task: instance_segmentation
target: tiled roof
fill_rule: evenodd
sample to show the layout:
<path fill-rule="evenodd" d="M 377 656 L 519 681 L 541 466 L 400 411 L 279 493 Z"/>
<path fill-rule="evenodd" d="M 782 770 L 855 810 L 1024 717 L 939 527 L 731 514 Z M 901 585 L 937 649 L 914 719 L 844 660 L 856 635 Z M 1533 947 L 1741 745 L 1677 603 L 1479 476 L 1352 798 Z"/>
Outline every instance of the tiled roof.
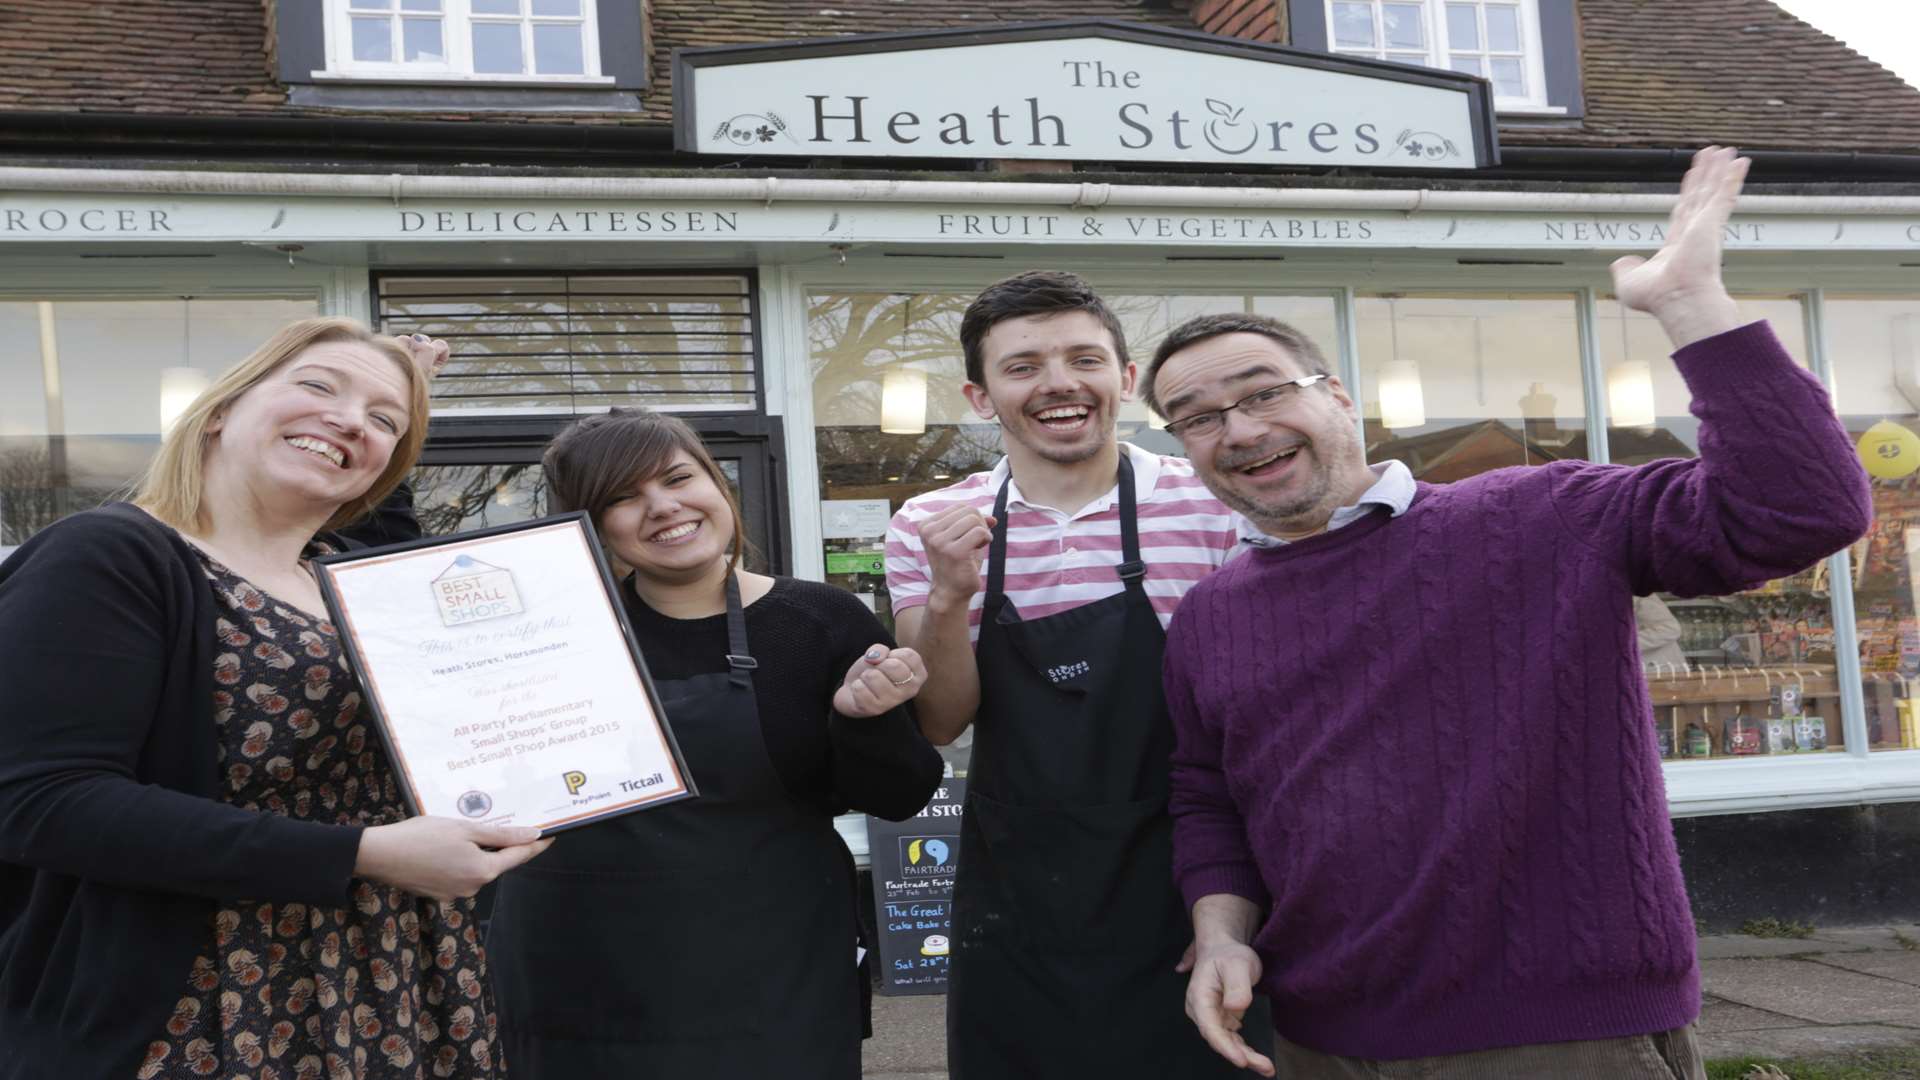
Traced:
<path fill-rule="evenodd" d="M 1920 90 L 1766 0 L 1579 0 L 1583 84 L 1587 114 L 1582 125 L 1565 129 L 1501 128 L 1502 144 L 1619 147 L 1666 147 L 1728 142 L 1746 148 L 1920 153 Z"/>
<path fill-rule="evenodd" d="M 1062 4 L 1034 0 L 821 0 L 805 5 L 777 0 L 652 0 L 654 65 L 642 112 L 520 115 L 485 112 L 378 113 L 292 106 L 271 71 L 266 12 L 274 0 L 6 0 L 0 7 L 0 116 L 7 111 L 175 114 L 224 117 L 333 116 L 403 120 L 470 120 L 560 124 L 664 124 L 670 120 L 671 55 L 673 48 L 913 29 L 933 29 L 1070 17 L 1101 17 L 1190 29 L 1198 20 L 1254 38 L 1273 35 L 1266 12 L 1283 11 L 1278 0 L 1076 0 Z M 1583 120 L 1508 121 L 1500 133 L 1507 146 L 1685 147 L 1715 140 L 1752 148 L 1920 153 L 1920 91 L 1764 0 L 1579 0 L 1586 114 Z"/>

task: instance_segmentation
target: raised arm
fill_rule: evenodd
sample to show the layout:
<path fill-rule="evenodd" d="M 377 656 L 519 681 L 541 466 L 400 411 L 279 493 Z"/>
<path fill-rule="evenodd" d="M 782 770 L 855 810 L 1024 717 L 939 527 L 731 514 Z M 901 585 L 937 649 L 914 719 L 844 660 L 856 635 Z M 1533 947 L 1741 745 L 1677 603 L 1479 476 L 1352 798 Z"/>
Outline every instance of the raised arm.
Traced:
<path fill-rule="evenodd" d="M 970 635 L 969 610 L 973 596 L 980 591 L 980 565 L 990 540 L 991 518 L 960 504 L 916 524 L 897 514 L 889 531 L 887 553 L 888 589 L 896 598 L 896 625 L 900 641 L 918 652 L 927 668 L 927 683 L 914 702 L 922 731 L 933 744 L 946 746 L 959 738 L 973 721 L 980 699 L 979 675 Z"/>

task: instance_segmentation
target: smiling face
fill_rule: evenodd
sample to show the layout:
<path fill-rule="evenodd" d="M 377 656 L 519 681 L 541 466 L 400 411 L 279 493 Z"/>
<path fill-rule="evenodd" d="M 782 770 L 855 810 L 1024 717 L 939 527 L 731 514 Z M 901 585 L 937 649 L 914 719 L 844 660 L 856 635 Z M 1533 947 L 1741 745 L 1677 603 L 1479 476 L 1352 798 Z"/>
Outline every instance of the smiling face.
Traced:
<path fill-rule="evenodd" d="M 323 505 L 329 511 L 367 492 L 384 471 L 409 422 L 409 382 L 392 357 L 358 342 L 332 340 L 307 347 L 238 396 L 207 425 L 208 440 L 204 466 L 209 491 L 227 491 L 260 505 L 303 514 Z"/>
<path fill-rule="evenodd" d="M 726 493 L 691 454 L 675 454 L 664 471 L 619 490 L 599 517 L 602 540 L 620 561 L 651 580 L 678 583 L 724 572 L 733 542 L 735 515 Z"/>
<path fill-rule="evenodd" d="M 1269 419 L 1251 419 L 1240 408 L 1226 412 L 1224 424 L 1211 437 L 1186 444 L 1196 471 L 1215 496 L 1272 535 L 1290 539 L 1320 531 L 1338 507 L 1354 503 L 1372 483 L 1357 429 L 1353 403 L 1336 377 L 1294 392 L 1283 412 Z M 1170 355 L 1158 372 L 1153 392 L 1172 421 L 1231 404 L 1251 393 L 1310 373 L 1284 346 L 1260 333 L 1236 332 L 1203 339 Z"/>
<path fill-rule="evenodd" d="M 1097 317 L 1087 311 L 1070 311 L 1059 314 L 1006 319 L 994 325 L 981 340 L 983 386 L 969 382 L 963 389 L 975 412 L 985 419 L 999 418 L 1016 469 L 1021 455 L 1030 455 L 1055 464 L 1070 465 L 1089 460 L 1114 444 L 1118 408 L 1133 390 L 1135 365 L 1121 363 L 1113 337 Z"/>

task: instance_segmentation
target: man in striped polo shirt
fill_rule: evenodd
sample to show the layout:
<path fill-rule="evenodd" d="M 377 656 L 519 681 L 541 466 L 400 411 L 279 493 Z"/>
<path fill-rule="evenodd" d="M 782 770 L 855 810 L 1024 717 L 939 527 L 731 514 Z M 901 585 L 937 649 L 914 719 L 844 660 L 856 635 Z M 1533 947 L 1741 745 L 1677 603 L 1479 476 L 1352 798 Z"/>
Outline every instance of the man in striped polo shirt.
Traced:
<path fill-rule="evenodd" d="M 1207 493 L 1188 463 L 1117 442 L 1115 420 L 1136 379 L 1118 320 L 1083 280 L 1071 274 L 1033 271 L 991 285 L 965 311 L 960 334 L 969 379 L 964 391 L 977 416 L 1000 423 L 1007 455 L 993 469 L 909 501 L 891 521 L 885 563 L 900 639 L 925 657 L 928 682 L 916 701 L 922 729 L 935 744 L 948 745 L 972 727 L 974 738 L 955 897 L 948 1017 L 949 1069 L 954 1080 L 1074 1076 L 1169 1078 L 1232 1076 L 1239 1072 L 1209 1051 L 1182 1014 L 1189 919 L 1171 878 L 1171 822 L 1166 810 L 1172 735 L 1159 679 L 1165 627 L 1185 590 L 1224 561 L 1237 540 L 1229 511 Z"/>

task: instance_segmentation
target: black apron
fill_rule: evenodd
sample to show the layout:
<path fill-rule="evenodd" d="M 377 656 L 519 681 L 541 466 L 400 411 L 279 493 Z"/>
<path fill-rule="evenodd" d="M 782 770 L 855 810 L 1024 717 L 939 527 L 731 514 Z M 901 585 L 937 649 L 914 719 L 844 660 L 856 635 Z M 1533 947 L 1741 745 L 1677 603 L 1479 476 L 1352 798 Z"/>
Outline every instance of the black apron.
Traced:
<path fill-rule="evenodd" d="M 773 766 L 763 740 L 738 584 L 728 578 L 729 672 L 656 683 L 662 702 L 700 796 L 696 799 L 635 813 L 561 833 L 547 853 L 501 878 L 487 945 L 507 1066 L 520 1080 L 805 1078 L 859 1080 L 863 972 L 856 968 L 855 872 L 850 855 L 826 815 L 794 804 Z"/>
<path fill-rule="evenodd" d="M 948 1001 L 948 1051 L 951 1080 L 1012 1080 L 1090 1077 L 1151 1080 L 1234 1076 L 1237 1072 L 1205 1044 L 1183 1011 L 1188 977 L 1173 970 L 1191 938 L 1191 921 L 1171 874 L 1171 821 L 1167 811 L 1172 734 L 1160 679 L 1165 635 L 1143 584 L 1132 466 L 1123 447 L 1117 474 L 1125 591 L 1036 621 L 1022 620 L 1004 595 L 1008 485 L 998 490 L 977 653 L 981 687 L 955 891 L 955 926 Z M 1264 1049 L 1265 1002 L 1259 998 L 1247 1017 L 1248 1042 Z"/>

